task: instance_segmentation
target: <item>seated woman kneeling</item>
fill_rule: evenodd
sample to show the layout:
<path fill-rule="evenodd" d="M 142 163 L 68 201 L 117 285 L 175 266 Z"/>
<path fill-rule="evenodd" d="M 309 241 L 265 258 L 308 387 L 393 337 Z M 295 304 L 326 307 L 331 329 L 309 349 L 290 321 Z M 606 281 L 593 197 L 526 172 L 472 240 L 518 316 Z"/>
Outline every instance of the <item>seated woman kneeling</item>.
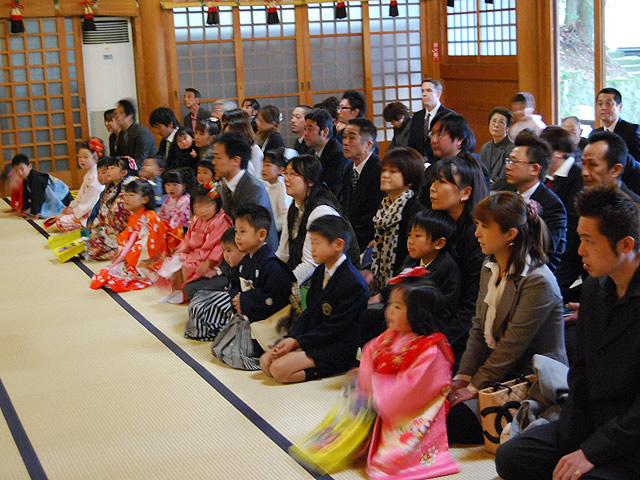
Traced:
<path fill-rule="evenodd" d="M 498 192 L 489 196 L 479 203 L 475 211 L 476 237 L 483 252 L 489 256 L 482 269 L 476 309 L 465 351 L 448 397 L 451 409 L 447 422 L 450 442 L 463 443 L 483 443 L 477 398 L 477 391 L 495 382 L 504 382 L 523 374 L 532 373 L 532 355 L 540 354 L 567 364 L 564 342 L 563 303 L 557 281 L 547 266 L 545 251 L 546 228 L 538 213 L 535 203 L 528 204 L 520 195 L 510 192 Z"/>

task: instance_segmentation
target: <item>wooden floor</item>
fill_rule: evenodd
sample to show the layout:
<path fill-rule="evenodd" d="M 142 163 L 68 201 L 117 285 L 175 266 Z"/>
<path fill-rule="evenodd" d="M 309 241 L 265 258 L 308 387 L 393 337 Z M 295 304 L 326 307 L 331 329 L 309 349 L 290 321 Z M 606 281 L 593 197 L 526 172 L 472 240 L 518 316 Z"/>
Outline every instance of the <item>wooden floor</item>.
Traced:
<path fill-rule="evenodd" d="M 337 396 L 344 379 L 337 377 L 298 385 L 280 386 L 258 372 L 234 371 L 212 359 L 209 344 L 187 340 L 182 337 L 187 307 L 156 303 L 160 293 L 154 288 L 120 295 L 89 289 L 89 275 L 102 264 L 60 263 L 46 247 L 46 239 L 34 224 L 0 213 L 0 299 L 2 306 L 0 321 L 0 429 L 0 479 L 50 478 L 55 479 L 306 479 L 317 478 L 343 480 L 366 478 L 363 470 L 353 469 L 324 477 L 304 470 L 287 452 L 287 448 L 319 422 Z M 447 478 L 485 480 L 497 478 L 492 457 L 479 447 L 467 448 L 452 448 L 453 458 L 460 462 L 461 473 Z"/>

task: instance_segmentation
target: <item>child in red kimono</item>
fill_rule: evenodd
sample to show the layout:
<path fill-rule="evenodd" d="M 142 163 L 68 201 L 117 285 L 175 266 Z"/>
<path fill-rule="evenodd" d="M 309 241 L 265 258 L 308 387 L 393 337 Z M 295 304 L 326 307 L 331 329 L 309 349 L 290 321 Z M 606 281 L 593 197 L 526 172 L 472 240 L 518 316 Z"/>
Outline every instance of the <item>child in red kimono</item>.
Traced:
<path fill-rule="evenodd" d="M 118 237 L 119 250 L 117 255 L 110 266 L 101 270 L 92 277 L 91 289 L 97 289 L 103 287 L 109 288 L 115 292 L 119 292 L 142 289 L 152 285 L 158 278 L 157 273 L 167 252 L 165 237 L 165 227 L 154 211 L 155 205 L 155 197 L 153 187 L 147 180 L 136 179 L 124 185 L 124 205 L 131 213 L 127 227 Z"/>
<path fill-rule="evenodd" d="M 374 428 L 367 461 L 368 477 L 375 480 L 386 479 L 418 480 L 457 473 L 459 469 L 449 455 L 446 422 L 448 407 L 446 398 L 451 386 L 451 374 L 454 357 L 445 336 L 437 331 L 444 324 L 440 314 L 441 296 L 437 289 L 420 276 L 428 271 L 423 267 L 416 267 L 388 281 L 393 285 L 385 313 L 388 329 L 378 337 L 366 344 L 363 350 L 358 377 L 358 387 L 363 393 L 371 395 L 378 415 Z"/>

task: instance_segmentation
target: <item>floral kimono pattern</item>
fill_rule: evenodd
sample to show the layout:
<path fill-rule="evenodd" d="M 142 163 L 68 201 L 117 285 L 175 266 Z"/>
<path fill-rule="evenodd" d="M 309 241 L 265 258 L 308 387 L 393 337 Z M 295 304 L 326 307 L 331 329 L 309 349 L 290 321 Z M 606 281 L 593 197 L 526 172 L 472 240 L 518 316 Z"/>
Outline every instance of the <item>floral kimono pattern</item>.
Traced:
<path fill-rule="evenodd" d="M 189 227 L 190 215 L 190 194 L 185 194 L 176 199 L 167 196 L 164 201 L 158 213 L 160 220 L 165 223 L 165 227 L 167 232 L 167 244 L 169 253 L 173 253 L 180 244 L 184 236 L 184 228 Z"/>
<path fill-rule="evenodd" d="M 165 237 L 165 227 L 154 211 L 141 209 L 141 211 L 130 216 L 127 227 L 118 237 L 118 243 L 121 249 L 111 265 L 101 270 L 92 277 L 91 289 L 105 287 L 117 292 L 143 289 L 153 284 L 158 278 L 157 273 L 167 252 Z"/>
<path fill-rule="evenodd" d="M 392 330 L 388 330 L 364 347 L 359 373 L 359 388 L 372 394 L 375 408 L 379 415 L 374 428 L 366 466 L 369 478 L 374 480 L 389 479 L 415 480 L 430 478 L 456 473 L 460 470 L 449 455 L 446 425 L 448 406 L 446 397 L 451 387 L 451 370 L 453 362 L 453 355 L 444 335 L 438 332 L 424 337 L 412 333 L 404 334 Z"/>
<path fill-rule="evenodd" d="M 116 256 L 118 245 L 118 236 L 126 227 L 131 212 L 124 207 L 124 191 L 118 194 L 117 185 L 111 184 L 107 189 L 102 197 L 98 215 L 95 219 L 91 230 L 90 239 L 88 243 L 86 252 L 88 257 L 93 260 L 111 260 Z"/>
<path fill-rule="evenodd" d="M 73 231 L 86 226 L 88 218 L 104 187 L 98 182 L 97 173 L 97 168 L 95 165 L 86 172 L 81 186 L 75 198 L 68 206 L 74 209 L 72 213 L 63 215 L 57 218 L 55 224 L 58 229 L 63 232 Z"/>

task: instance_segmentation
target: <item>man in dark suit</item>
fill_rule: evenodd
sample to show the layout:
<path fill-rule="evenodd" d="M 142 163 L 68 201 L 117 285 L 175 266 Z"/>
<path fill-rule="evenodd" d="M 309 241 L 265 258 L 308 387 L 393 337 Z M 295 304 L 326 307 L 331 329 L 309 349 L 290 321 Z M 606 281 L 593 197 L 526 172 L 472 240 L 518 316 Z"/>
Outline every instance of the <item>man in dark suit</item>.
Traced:
<path fill-rule="evenodd" d="M 441 105 L 440 100 L 443 88 L 441 82 L 436 79 L 430 78 L 424 78 L 422 84 L 422 101 L 424 108 L 413 115 L 411 130 L 409 134 L 408 146 L 413 148 L 423 155 L 425 162 L 434 163 L 434 157 L 431 144 L 431 130 L 436 121 L 446 114 L 453 111 Z"/>
<path fill-rule="evenodd" d="M 120 129 L 117 139 L 116 148 L 116 155 L 121 156 L 127 156 L 134 159 L 139 168 L 143 165 L 144 159 L 157 153 L 157 149 L 153 135 L 149 129 L 141 124 L 135 123 L 135 116 L 136 112 L 135 107 L 131 101 L 126 99 L 123 99 L 118 102 L 114 116 Z"/>
<path fill-rule="evenodd" d="M 312 153 L 307 145 L 306 145 L 304 137 L 305 115 L 311 111 L 312 107 L 305 105 L 297 105 L 292 112 L 290 121 L 291 125 L 291 131 L 296 135 L 296 139 L 292 148 L 300 155 L 308 153 Z"/>
<path fill-rule="evenodd" d="M 343 93 L 337 111 L 338 123 L 344 127 L 337 131 L 335 137 L 342 145 L 346 127 L 351 119 L 360 118 L 364 118 L 366 111 L 366 101 L 364 96 L 362 93 L 355 90 L 348 90 Z"/>
<path fill-rule="evenodd" d="M 183 99 L 183 103 L 189 112 L 183 119 L 183 126 L 192 128 L 195 132 L 197 123 L 207 119 L 211 116 L 211 112 L 201 107 L 200 108 L 201 96 L 199 91 L 194 88 L 186 88 Z"/>
<path fill-rule="evenodd" d="M 605 130 L 615 133 L 621 137 L 627 145 L 629 153 L 632 158 L 630 158 L 624 171 L 622 179 L 628 187 L 636 193 L 640 195 L 640 125 L 625 121 L 620 116 L 622 108 L 622 95 L 617 89 L 611 88 L 604 88 L 597 94 L 596 106 L 602 123 L 602 127 L 595 129 L 592 134 Z"/>
<path fill-rule="evenodd" d="M 241 208 L 251 204 L 263 206 L 273 215 L 269 198 L 263 183 L 245 170 L 251 157 L 251 147 L 245 138 L 235 133 L 227 133 L 217 138 L 214 147 L 213 162 L 216 174 L 221 178 L 222 188 L 222 200 L 223 208 L 235 221 L 235 214 Z M 267 237 L 267 242 L 272 251 L 277 251 L 278 241 L 275 222 L 272 222 Z"/>
<path fill-rule="evenodd" d="M 640 441 L 640 332 L 640 224 L 636 205 L 615 186 L 599 186 L 586 189 L 578 196 L 577 209 L 579 216 L 578 232 L 582 240 L 580 250 L 585 268 L 591 276 L 584 281 L 577 326 L 577 350 L 569 371 L 569 394 L 558 421 L 527 430 L 520 436 L 500 446 L 495 457 L 498 475 L 505 480 L 524 480 L 546 478 L 580 480 L 637 478 L 640 467 L 638 448 Z"/>
<path fill-rule="evenodd" d="M 373 152 L 374 140 L 377 134 L 377 129 L 371 121 L 365 118 L 356 118 L 350 120 L 345 130 L 343 144 L 345 157 L 353 162 L 345 168 L 342 183 L 340 202 L 345 215 L 352 225 L 354 230 L 360 251 L 364 250 L 373 239 L 375 232 L 372 219 L 376 213 L 384 193 L 380 189 L 380 177 L 381 171 L 380 160 Z"/>
<path fill-rule="evenodd" d="M 540 215 L 547 227 L 551 241 L 547 251 L 549 268 L 554 272 L 566 247 L 567 215 L 566 210 L 562 202 L 555 193 L 545 186 L 543 182 L 551 162 L 551 151 L 548 144 L 536 136 L 521 136 L 516 139 L 514 148 L 506 162 L 506 177 L 507 183 L 514 186 L 519 194 L 526 200 L 533 200 L 539 203 L 542 208 Z"/>
<path fill-rule="evenodd" d="M 545 185 L 560 198 L 567 212 L 567 245 L 558 267 L 554 273 L 556 277 L 565 301 L 570 301 L 568 297 L 571 286 L 583 271 L 582 262 L 578 253 L 579 239 L 576 232 L 578 217 L 575 208 L 575 199 L 577 195 L 584 187 L 584 182 L 582 178 L 582 168 L 576 162 L 572 155 L 574 151 L 574 143 L 570 133 L 565 128 L 557 126 L 548 126 L 540 134 L 540 138 L 548 143 L 552 149 L 551 165 L 545 179 Z"/>
<path fill-rule="evenodd" d="M 305 119 L 305 141 L 308 147 L 312 148 L 322 164 L 323 170 L 322 180 L 338 199 L 340 197 L 343 174 L 348 162 L 344 155 L 342 145 L 336 139 L 332 137 L 333 121 L 328 111 L 324 109 L 316 109 L 306 114 Z"/>
<path fill-rule="evenodd" d="M 169 156 L 178 148 L 177 144 L 174 140 L 175 135 L 179 128 L 178 121 L 173 111 L 166 107 L 158 107 L 150 113 L 149 123 L 155 134 L 162 138 L 158 148 L 158 154 L 166 161 Z"/>

